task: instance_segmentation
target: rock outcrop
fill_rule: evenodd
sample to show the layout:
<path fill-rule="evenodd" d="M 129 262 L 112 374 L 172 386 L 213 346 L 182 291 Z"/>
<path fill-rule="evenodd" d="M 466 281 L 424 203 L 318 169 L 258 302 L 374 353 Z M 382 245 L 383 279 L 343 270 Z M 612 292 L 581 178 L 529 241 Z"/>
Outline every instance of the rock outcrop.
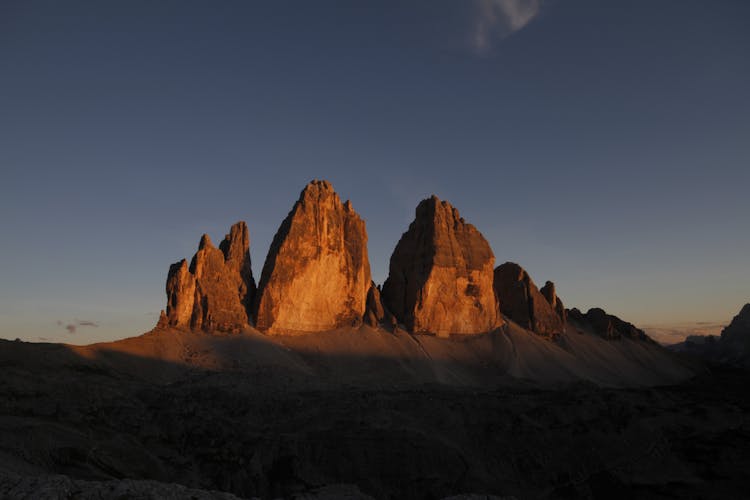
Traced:
<path fill-rule="evenodd" d="M 365 223 L 354 210 L 349 201 L 342 203 L 328 181 L 312 181 L 306 187 L 275 235 L 263 268 L 255 306 L 256 327 L 271 334 L 287 334 L 324 331 L 361 322 L 365 309 L 368 291 L 371 284 L 370 268 L 367 251 L 367 237 Z"/>
<path fill-rule="evenodd" d="M 400 239 L 391 257 L 389 276 L 383 286 L 382 295 L 385 306 L 408 330 L 415 333 L 428 332 L 444 336 L 451 334 L 473 334 L 491 331 L 502 323 L 492 285 L 493 277 L 494 256 L 488 243 L 477 229 L 463 220 L 456 209 L 448 203 L 433 196 L 424 200 L 417 206 L 415 219 Z"/>
<path fill-rule="evenodd" d="M 550 337 L 564 332 L 564 309 L 562 314 L 557 311 L 558 303 L 562 308 L 562 304 L 557 298 L 554 290 L 554 286 L 550 281 L 545 287 L 545 296 L 540 292 L 528 274 L 519 264 L 507 262 L 494 269 L 494 288 L 503 314 L 522 327 L 533 331 L 541 336 Z"/>
<path fill-rule="evenodd" d="M 225 492 L 195 489 L 172 483 L 140 479 L 115 479 L 94 481 L 81 479 L 60 474 L 44 474 L 29 476 L 22 476 L 9 471 L 0 473 L 0 499 L 22 499 L 57 500 L 73 498 L 77 500 L 99 500 L 107 498 L 126 499 L 144 499 L 179 500 L 188 498 L 192 500 L 241 500 L 236 496 Z"/>
<path fill-rule="evenodd" d="M 732 320 L 729 325 L 722 330 L 721 335 L 721 340 L 723 343 L 730 344 L 735 343 L 745 345 L 750 344 L 750 303 L 747 303 L 741 310 Z"/>
<path fill-rule="evenodd" d="M 560 299 L 556 294 L 555 284 L 550 281 L 546 281 L 545 285 L 540 289 L 540 293 L 542 294 L 563 322 L 563 326 L 566 322 L 566 311 L 562 301 Z"/>
<path fill-rule="evenodd" d="M 717 360 L 724 363 L 750 368 L 750 303 L 747 303 L 741 310 L 732 320 L 728 326 L 723 329 L 718 343 L 719 353 Z"/>
<path fill-rule="evenodd" d="M 368 290 L 365 313 L 363 319 L 366 324 L 372 327 L 384 326 L 392 330 L 396 328 L 398 323 L 394 316 L 384 307 L 380 289 L 373 281 L 369 290 Z"/>
<path fill-rule="evenodd" d="M 643 330 L 639 329 L 632 324 L 621 319 L 613 315 L 608 314 L 600 308 L 595 308 L 589 309 L 585 314 L 574 308 L 567 311 L 568 320 L 575 324 L 579 329 L 588 329 L 599 336 L 608 340 L 617 340 L 623 338 L 628 338 L 636 340 L 651 340 Z"/>
<path fill-rule="evenodd" d="M 364 317 L 365 324 L 375 327 L 381 324 L 385 317 L 385 313 L 381 297 L 380 291 L 373 282 L 368 291 L 366 302 L 366 309 Z"/>
<path fill-rule="evenodd" d="M 720 336 L 706 335 L 692 335 L 687 337 L 684 342 L 667 346 L 673 350 L 679 352 L 685 352 L 705 359 L 712 362 L 727 364 L 737 367 L 750 368 L 750 303 L 744 305 L 740 311 L 722 331 Z"/>
<path fill-rule="evenodd" d="M 166 286 L 168 301 L 166 311 L 167 325 L 174 327 L 186 327 L 211 331 L 237 332 L 249 326 L 249 308 L 255 288 L 250 265 L 248 229 L 244 222 L 235 223 L 218 248 L 214 247 L 207 235 L 202 236 L 199 247 L 189 266 L 184 259 L 170 266 Z M 165 322 L 160 318 L 160 325 Z"/>

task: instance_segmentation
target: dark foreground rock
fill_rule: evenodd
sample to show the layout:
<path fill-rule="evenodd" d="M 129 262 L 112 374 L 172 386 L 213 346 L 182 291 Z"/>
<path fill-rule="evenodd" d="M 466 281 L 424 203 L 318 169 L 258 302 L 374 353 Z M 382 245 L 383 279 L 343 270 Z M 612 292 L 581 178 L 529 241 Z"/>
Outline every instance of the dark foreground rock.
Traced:
<path fill-rule="evenodd" d="M 171 500 L 240 500 L 237 496 L 227 493 L 194 489 L 175 484 L 161 483 L 156 481 L 127 479 L 103 481 L 89 481 L 74 479 L 64 475 L 23 476 L 16 474 L 0 473 L 0 498 L 22 500 L 70 500 L 138 499 Z"/>
<path fill-rule="evenodd" d="M 521 498 L 745 498 L 746 472 L 750 466 L 750 402 L 747 372 L 718 368 L 678 386 L 607 390 L 588 383 L 573 383 L 554 389 L 523 382 L 501 387 L 453 387 L 436 384 L 402 387 L 387 382 L 378 387 L 350 387 L 345 383 L 330 385 L 285 385 L 286 374 L 263 369 L 252 374 L 181 369 L 184 375 L 164 386 L 110 368 L 105 359 L 77 359 L 71 354 L 54 366 L 48 364 L 57 351 L 48 345 L 32 362 L 3 355 L 0 383 L 0 472 L 27 477 L 63 474 L 69 479 L 57 479 L 62 490 L 72 483 L 81 491 L 123 488 L 125 498 L 157 498 L 187 492 L 165 482 L 197 490 L 197 498 L 222 498 L 211 491 L 227 492 L 242 498 L 310 498 L 333 485 L 355 485 L 359 492 L 374 498 L 440 498 L 469 493 Z M 156 495 L 135 495 L 152 485 Z M 3 479 L 3 491 L 19 491 Z M 2 344 L 6 354 L 17 343 Z"/>

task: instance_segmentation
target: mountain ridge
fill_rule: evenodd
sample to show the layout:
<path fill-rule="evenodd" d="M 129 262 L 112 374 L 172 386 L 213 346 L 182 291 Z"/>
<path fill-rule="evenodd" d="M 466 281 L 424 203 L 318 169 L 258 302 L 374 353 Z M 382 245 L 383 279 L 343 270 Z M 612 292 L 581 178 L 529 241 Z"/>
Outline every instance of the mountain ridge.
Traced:
<path fill-rule="evenodd" d="M 329 181 L 314 180 L 307 184 L 277 232 L 266 258 L 257 288 L 250 269 L 249 233 L 245 221 L 235 223 L 217 250 L 205 234 L 189 267 L 184 259 L 170 267 L 167 282 L 168 304 L 157 325 L 213 332 L 237 332 L 253 327 L 269 335 L 304 334 L 364 324 L 392 331 L 398 327 L 412 334 L 424 333 L 441 335 L 489 333 L 509 320 L 550 340 L 567 329 L 569 312 L 556 292 L 555 284 L 547 281 L 540 291 L 521 265 L 508 262 L 494 268 L 495 256 L 487 241 L 475 226 L 465 221 L 454 206 L 434 195 L 421 201 L 415 209 L 415 219 L 397 243 L 391 256 L 389 274 L 382 287 L 371 281 L 365 222 L 354 210 L 350 201 L 342 202 Z M 648 338 L 643 332 L 599 309 L 592 309 L 585 315 L 572 308 L 577 325 L 597 323 L 595 328 L 609 330 L 601 335 L 613 341 L 623 336 L 612 326 L 617 324 L 632 337 Z"/>

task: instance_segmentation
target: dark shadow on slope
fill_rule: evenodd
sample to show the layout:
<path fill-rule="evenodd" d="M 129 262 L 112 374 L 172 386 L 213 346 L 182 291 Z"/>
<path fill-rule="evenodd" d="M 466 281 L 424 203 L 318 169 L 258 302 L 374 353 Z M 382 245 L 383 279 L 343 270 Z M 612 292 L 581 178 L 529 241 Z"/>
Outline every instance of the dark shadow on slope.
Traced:
<path fill-rule="evenodd" d="M 381 369 L 390 373 L 421 373 L 407 354 L 374 361 L 375 367 L 362 366 L 364 356 L 336 356 L 314 352 L 294 353 L 252 337 L 224 337 L 217 348 L 222 356 L 205 358 L 198 348 L 187 348 L 192 357 L 178 363 L 101 347 L 93 352 L 69 346 L 0 342 L 0 469 L 24 474 L 61 473 L 85 479 L 137 478 L 180 483 L 190 487 L 228 491 L 240 496 L 287 496 L 329 484 L 350 483 L 376 498 L 436 498 L 466 492 L 541 498 L 600 497 L 613 485 L 636 492 L 635 497 L 651 497 L 669 492 L 691 492 L 703 498 L 741 497 L 750 441 L 745 372 L 723 371 L 701 376 L 681 386 L 641 389 L 602 389 L 588 383 L 569 383 L 564 389 L 550 390 L 531 384 L 457 386 L 435 383 L 383 384 L 349 383 L 340 379 L 342 371 L 358 369 L 364 379 Z M 234 361 L 248 361 L 246 350 L 267 355 L 253 357 L 254 364 L 231 366 Z M 291 358 L 279 364 L 277 348 Z M 492 367 L 479 367 L 477 374 L 489 373 Z"/>

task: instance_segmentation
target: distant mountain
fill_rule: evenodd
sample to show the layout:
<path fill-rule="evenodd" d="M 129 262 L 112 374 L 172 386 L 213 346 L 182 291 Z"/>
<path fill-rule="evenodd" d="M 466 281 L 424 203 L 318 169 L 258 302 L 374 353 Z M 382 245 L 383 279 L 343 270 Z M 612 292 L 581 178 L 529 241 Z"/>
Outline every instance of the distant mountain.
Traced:
<path fill-rule="evenodd" d="M 401 378 L 406 382 L 482 383 L 507 376 L 546 382 L 586 380 L 605 385 L 643 385 L 675 382 L 692 374 L 638 328 L 595 307 L 584 314 L 574 308 L 567 311 L 550 280 L 539 290 L 526 270 L 511 261 L 494 268 L 495 255 L 480 231 L 463 219 L 455 207 L 433 195 L 417 204 L 414 220 L 398 242 L 390 259 L 389 275 L 381 289 L 371 281 L 365 221 L 355 212 L 349 200 L 343 203 L 329 182 L 315 179 L 306 186 L 277 232 L 267 256 L 257 288 L 250 267 L 250 237 L 246 222 L 235 223 L 217 249 L 205 234 L 189 266 L 186 259 L 170 266 L 166 286 L 168 302 L 153 335 L 108 345 L 114 351 L 135 349 L 139 356 L 216 369 L 247 369 L 256 365 L 258 352 L 235 357 L 253 345 L 265 353 L 261 358 L 282 366 L 292 356 L 294 371 L 301 367 L 304 374 L 335 370 L 342 358 L 368 360 L 374 377 Z M 239 335 L 233 357 L 209 350 L 222 349 L 232 341 L 202 337 Z M 304 340 L 265 341 L 266 336 L 301 336 Z M 341 380 L 356 380 L 357 369 L 342 371 Z M 486 335 L 485 340 L 449 340 L 456 336 Z M 311 349 L 319 354 L 312 366 L 303 353 Z M 392 359 L 402 359 L 408 370 L 394 370 Z M 174 356 L 184 348 L 204 355 Z M 279 345 L 292 351 L 278 351 Z"/>
<path fill-rule="evenodd" d="M 672 351 L 686 353 L 712 361 L 741 367 L 750 368 L 750 303 L 744 305 L 740 311 L 732 320 L 730 324 L 723 329 L 720 336 L 710 335 L 690 335 L 682 342 L 667 347 Z"/>
<path fill-rule="evenodd" d="M 493 290 L 493 277 L 494 255 L 487 241 L 475 227 L 465 221 L 451 204 L 433 196 L 419 203 L 416 209 L 415 218 L 397 244 L 390 259 L 390 274 L 383 287 L 384 304 L 411 333 L 434 333 L 439 335 L 487 333 L 502 324 L 496 296 Z"/>

